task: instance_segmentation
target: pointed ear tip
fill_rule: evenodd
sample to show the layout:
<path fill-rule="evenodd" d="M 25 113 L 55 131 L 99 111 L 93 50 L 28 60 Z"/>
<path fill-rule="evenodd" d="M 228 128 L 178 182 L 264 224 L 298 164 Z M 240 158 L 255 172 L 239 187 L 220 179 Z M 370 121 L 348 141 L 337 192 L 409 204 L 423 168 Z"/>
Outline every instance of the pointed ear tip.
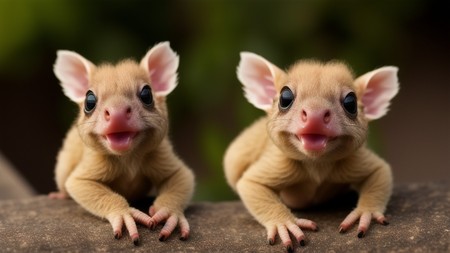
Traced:
<path fill-rule="evenodd" d="M 241 51 L 240 56 L 239 66 L 241 66 L 245 64 L 251 64 L 255 61 L 259 60 L 263 60 L 264 59 L 260 56 L 250 52 L 242 52 Z"/>
<path fill-rule="evenodd" d="M 379 70 L 381 71 L 385 71 L 390 72 L 394 74 L 397 74 L 399 70 L 400 69 L 396 66 L 385 66 L 383 68 L 382 66 Z"/>
<path fill-rule="evenodd" d="M 388 71 L 397 84 L 398 86 L 398 74 L 399 68 L 395 66 L 388 66 L 384 68 L 386 69 L 384 70 Z"/>
<path fill-rule="evenodd" d="M 64 57 L 73 57 L 79 59 L 83 60 L 81 61 L 87 61 L 85 62 L 90 63 L 90 61 L 86 59 L 82 56 L 76 52 L 75 51 L 65 50 L 57 50 L 57 58 Z"/>
<path fill-rule="evenodd" d="M 158 43 L 154 46 L 158 46 L 171 49 L 170 42 L 171 41 L 164 41 L 159 43 Z"/>
<path fill-rule="evenodd" d="M 170 42 L 168 41 L 164 41 L 166 42 L 163 42 L 159 44 L 161 47 L 166 49 L 167 50 L 168 50 L 176 56 L 176 58 L 179 58 L 179 56 L 176 51 L 174 51 L 170 45 Z"/>
<path fill-rule="evenodd" d="M 241 51 L 240 54 L 241 58 L 244 57 L 260 57 L 260 56 L 252 52 L 246 51 Z"/>
<path fill-rule="evenodd" d="M 158 43 L 160 44 L 156 44 L 162 47 L 170 48 L 170 42 L 169 41 L 165 41 L 163 42 Z"/>
<path fill-rule="evenodd" d="M 57 50 L 56 53 L 58 57 L 60 56 L 67 55 L 74 52 L 67 50 Z"/>
<path fill-rule="evenodd" d="M 170 46 L 170 42 L 168 41 L 163 41 L 165 42 L 160 42 L 155 44 L 147 51 L 146 56 L 151 52 L 156 51 L 154 50 L 159 50 L 163 49 L 168 50 L 174 53 L 175 53 Z"/>

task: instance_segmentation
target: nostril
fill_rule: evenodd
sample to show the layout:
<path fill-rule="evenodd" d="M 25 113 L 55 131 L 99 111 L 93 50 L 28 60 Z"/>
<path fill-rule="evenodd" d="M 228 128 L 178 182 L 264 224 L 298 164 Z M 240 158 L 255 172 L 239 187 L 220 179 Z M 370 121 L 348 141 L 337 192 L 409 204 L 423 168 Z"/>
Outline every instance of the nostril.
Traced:
<path fill-rule="evenodd" d="M 104 116 L 107 121 L 111 120 L 110 119 L 110 112 L 106 109 L 104 113 Z"/>
<path fill-rule="evenodd" d="M 302 121 L 306 122 L 307 120 L 307 112 L 304 110 L 302 110 L 302 114 L 301 117 Z"/>
<path fill-rule="evenodd" d="M 131 115 L 132 110 L 130 106 L 128 108 L 127 106 L 126 112 L 126 116 L 129 118 Z"/>
<path fill-rule="evenodd" d="M 324 117 L 323 119 L 326 124 L 330 122 L 331 118 L 331 114 L 329 110 L 328 110 L 324 113 Z"/>

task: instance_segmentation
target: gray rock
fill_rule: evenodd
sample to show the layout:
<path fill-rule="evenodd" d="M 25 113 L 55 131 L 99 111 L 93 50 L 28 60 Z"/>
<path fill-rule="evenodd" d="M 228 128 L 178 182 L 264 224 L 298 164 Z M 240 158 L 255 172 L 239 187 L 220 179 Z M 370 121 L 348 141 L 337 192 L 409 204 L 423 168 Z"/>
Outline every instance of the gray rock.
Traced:
<path fill-rule="evenodd" d="M 31 186 L 24 180 L 18 172 L 4 156 L 0 151 L 0 200 L 8 199 L 27 198 L 35 195 L 35 193 Z"/>
<path fill-rule="evenodd" d="M 72 200 L 50 200 L 45 195 L 26 199 L 0 201 L 0 252 L 7 252 L 175 252 L 285 252 L 279 238 L 274 246 L 267 245 L 265 229 L 254 220 L 239 201 L 214 203 L 206 202 L 194 203 L 187 209 L 186 214 L 191 226 L 191 237 L 186 241 L 180 241 L 178 230 L 165 242 L 158 241 L 159 228 L 153 231 L 143 226 L 138 227 L 141 240 L 139 246 L 134 246 L 125 232 L 123 239 L 115 240 L 109 223 L 89 214 Z M 356 227 L 344 234 L 338 234 L 338 226 L 347 213 L 353 208 L 356 199 L 354 195 L 348 195 L 327 205 L 296 213 L 302 217 L 314 220 L 320 227 L 319 232 L 305 231 L 307 242 L 306 247 L 295 246 L 296 252 L 450 252 L 450 223 L 449 219 L 450 201 L 450 186 L 446 183 L 436 183 L 432 184 L 413 184 L 396 186 L 386 213 L 391 225 L 385 226 L 373 223 L 365 237 L 361 239 L 357 238 Z"/>

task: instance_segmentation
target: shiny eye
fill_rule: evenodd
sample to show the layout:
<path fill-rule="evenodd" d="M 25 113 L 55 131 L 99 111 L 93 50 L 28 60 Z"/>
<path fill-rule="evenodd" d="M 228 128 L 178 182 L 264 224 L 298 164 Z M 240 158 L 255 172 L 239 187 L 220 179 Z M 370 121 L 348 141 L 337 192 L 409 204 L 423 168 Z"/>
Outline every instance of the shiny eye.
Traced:
<path fill-rule="evenodd" d="M 357 115 L 357 100 L 356 96 L 354 92 L 349 92 L 345 97 L 342 102 L 342 105 L 347 114 L 350 118 L 355 119 Z"/>
<path fill-rule="evenodd" d="M 153 98 L 150 86 L 149 85 L 145 85 L 142 89 L 139 95 L 140 99 L 144 105 L 149 106 L 153 104 Z"/>
<path fill-rule="evenodd" d="M 92 113 L 96 106 L 97 99 L 94 93 L 90 90 L 88 90 L 86 94 L 86 96 L 84 106 L 84 110 L 86 114 L 88 114 Z"/>
<path fill-rule="evenodd" d="M 279 101 L 279 106 L 280 110 L 285 110 L 289 109 L 293 102 L 295 97 L 294 96 L 294 95 L 290 88 L 286 86 L 285 86 L 281 89 Z"/>

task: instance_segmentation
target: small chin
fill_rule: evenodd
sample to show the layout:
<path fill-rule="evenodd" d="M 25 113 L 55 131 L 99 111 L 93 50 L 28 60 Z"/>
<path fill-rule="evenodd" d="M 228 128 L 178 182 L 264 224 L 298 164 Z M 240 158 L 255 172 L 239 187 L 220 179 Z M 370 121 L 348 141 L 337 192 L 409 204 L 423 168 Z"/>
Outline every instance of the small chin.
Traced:
<path fill-rule="evenodd" d="M 320 148 L 316 148 L 312 149 L 304 146 L 302 143 L 297 140 L 297 141 L 295 144 L 296 147 L 298 152 L 309 158 L 313 159 L 321 157 L 327 153 L 327 147 Z"/>
<path fill-rule="evenodd" d="M 318 150 L 314 150 L 302 148 L 302 153 L 306 155 L 308 157 L 312 159 L 317 159 L 323 157 L 327 152 L 326 153 L 326 148 Z"/>
<path fill-rule="evenodd" d="M 132 144 L 128 145 L 112 145 L 108 144 L 107 147 L 110 153 L 117 155 L 122 155 L 129 152 L 132 148 L 133 145 Z"/>

